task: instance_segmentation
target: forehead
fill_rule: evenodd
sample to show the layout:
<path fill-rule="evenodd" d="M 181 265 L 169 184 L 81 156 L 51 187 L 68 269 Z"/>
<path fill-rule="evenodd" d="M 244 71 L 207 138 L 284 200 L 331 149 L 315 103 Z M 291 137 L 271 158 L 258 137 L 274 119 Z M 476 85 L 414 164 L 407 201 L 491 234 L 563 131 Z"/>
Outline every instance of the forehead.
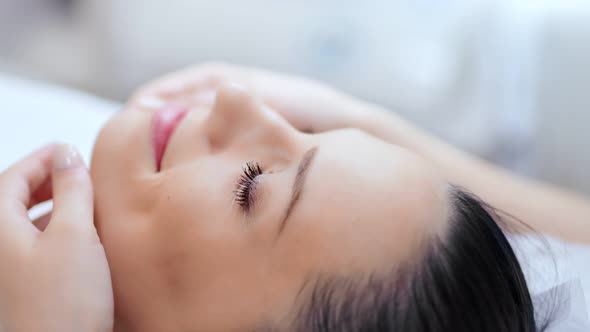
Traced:
<path fill-rule="evenodd" d="M 445 226 L 448 212 L 447 186 L 434 169 L 425 161 L 407 150 L 384 143 L 367 135 L 353 131 L 343 131 L 319 137 L 319 150 L 307 180 L 296 222 L 301 222 L 309 232 L 322 239 L 325 253 L 334 264 L 341 258 L 340 265 L 354 267 L 357 263 L 360 270 L 366 270 L 365 264 L 381 264 L 384 260 L 403 259 L 414 253 L 422 241 Z M 339 253 L 331 253 L 324 248 L 338 248 Z M 360 257 L 355 263 L 354 257 Z"/>

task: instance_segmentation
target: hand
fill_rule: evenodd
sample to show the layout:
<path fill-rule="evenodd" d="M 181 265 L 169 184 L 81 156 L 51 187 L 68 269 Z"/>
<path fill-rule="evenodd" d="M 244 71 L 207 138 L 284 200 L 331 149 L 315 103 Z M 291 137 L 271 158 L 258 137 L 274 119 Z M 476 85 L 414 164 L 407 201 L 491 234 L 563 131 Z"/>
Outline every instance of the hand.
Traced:
<path fill-rule="evenodd" d="M 278 74 L 267 71 L 225 64 L 206 64 L 196 66 L 173 73 L 151 83 L 140 89 L 130 102 L 132 106 L 141 107 L 157 107 L 165 103 L 178 103 L 188 106 L 200 105 L 209 106 L 213 103 L 216 88 L 222 83 L 230 81 L 242 85 L 254 94 L 258 96 L 269 106 L 279 113 L 296 128 L 302 131 L 313 133 L 342 128 L 357 126 L 367 112 L 366 104 L 345 95 L 320 83 L 298 77 Z"/>
<path fill-rule="evenodd" d="M 51 146 L 34 153 L 11 167 L 0 175 L 0 332 L 63 332 L 112 331 L 114 314 L 112 288 L 107 260 L 93 223 L 93 197 L 91 181 L 87 170 L 75 149 L 65 146 Z M 53 198 L 54 207 L 48 223 L 35 227 L 28 216 L 28 210 L 36 204 Z"/>

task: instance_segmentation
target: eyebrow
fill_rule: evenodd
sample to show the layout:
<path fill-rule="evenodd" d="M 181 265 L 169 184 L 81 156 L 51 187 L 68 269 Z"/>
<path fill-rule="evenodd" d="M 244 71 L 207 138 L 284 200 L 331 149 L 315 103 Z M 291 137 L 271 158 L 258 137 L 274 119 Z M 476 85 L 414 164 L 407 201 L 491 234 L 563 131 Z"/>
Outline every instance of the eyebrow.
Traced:
<path fill-rule="evenodd" d="M 310 167 L 316 156 L 317 155 L 318 147 L 313 147 L 304 154 L 299 163 L 296 174 L 292 189 L 291 197 L 286 209 L 285 210 L 284 217 L 280 225 L 279 234 L 282 232 L 285 227 L 287 221 L 297 203 L 300 199 L 301 193 L 302 193 L 306 178 L 309 172 Z"/>

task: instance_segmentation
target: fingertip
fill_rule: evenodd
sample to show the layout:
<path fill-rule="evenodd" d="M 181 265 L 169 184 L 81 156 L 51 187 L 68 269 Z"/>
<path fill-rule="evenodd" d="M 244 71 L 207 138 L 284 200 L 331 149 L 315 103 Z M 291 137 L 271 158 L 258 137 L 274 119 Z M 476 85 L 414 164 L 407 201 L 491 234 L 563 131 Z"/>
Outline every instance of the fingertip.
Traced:
<path fill-rule="evenodd" d="M 81 230 L 93 228 L 93 191 L 92 184 L 89 173 L 81 156 L 77 149 L 70 145 L 60 144 L 55 150 L 53 156 L 53 173 L 52 180 L 54 208 L 53 213 L 48 229 L 74 229 Z"/>
<path fill-rule="evenodd" d="M 75 169 L 80 168 L 86 168 L 85 164 L 78 150 L 74 146 L 66 144 L 60 144 L 55 146 L 53 150 L 53 167 L 54 171 L 63 171 Z"/>

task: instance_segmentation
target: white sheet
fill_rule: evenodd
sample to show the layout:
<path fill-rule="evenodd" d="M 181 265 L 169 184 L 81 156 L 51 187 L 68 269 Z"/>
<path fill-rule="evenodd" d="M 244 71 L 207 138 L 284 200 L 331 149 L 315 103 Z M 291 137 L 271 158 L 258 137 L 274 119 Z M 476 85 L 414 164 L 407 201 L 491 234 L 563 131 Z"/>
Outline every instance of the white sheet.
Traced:
<path fill-rule="evenodd" d="M 56 141 L 76 144 L 88 162 L 94 140 L 101 127 L 110 116 L 121 107 L 118 104 L 62 88 L 27 81 L 19 79 L 0 76 L 0 171 L 29 152 L 47 143 Z M 568 244 L 550 238 L 551 254 L 547 255 L 547 251 L 539 251 L 536 243 L 527 240 L 515 239 L 528 262 L 527 275 L 533 293 L 541 292 L 555 285 L 574 279 L 579 279 L 584 290 L 586 302 L 590 299 L 590 247 Z M 558 273 L 555 278 L 555 267 Z"/>
<path fill-rule="evenodd" d="M 563 301 L 577 304 L 576 308 L 559 310 L 561 319 L 565 321 L 575 319 L 579 322 L 583 322 L 590 326 L 587 321 L 590 311 L 588 299 L 590 294 L 590 246 L 578 245 L 564 242 L 550 236 L 537 237 L 517 236 L 511 238 L 511 242 L 520 260 L 527 279 L 528 286 L 533 296 L 543 293 L 558 285 L 570 284 L 577 286 L 571 288 L 573 294 L 563 294 L 559 291 L 557 301 Z M 563 329 L 550 329 L 549 331 L 559 332 Z M 561 287 L 565 292 L 570 290 L 566 287 Z M 580 288 L 584 291 L 580 294 L 576 290 Z"/>
<path fill-rule="evenodd" d="M 87 95 L 62 88 L 0 75 L 0 170 L 4 169 L 17 159 L 47 143 L 58 142 L 75 144 L 88 163 L 95 137 L 102 126 L 112 113 L 120 108 L 118 104 Z"/>

